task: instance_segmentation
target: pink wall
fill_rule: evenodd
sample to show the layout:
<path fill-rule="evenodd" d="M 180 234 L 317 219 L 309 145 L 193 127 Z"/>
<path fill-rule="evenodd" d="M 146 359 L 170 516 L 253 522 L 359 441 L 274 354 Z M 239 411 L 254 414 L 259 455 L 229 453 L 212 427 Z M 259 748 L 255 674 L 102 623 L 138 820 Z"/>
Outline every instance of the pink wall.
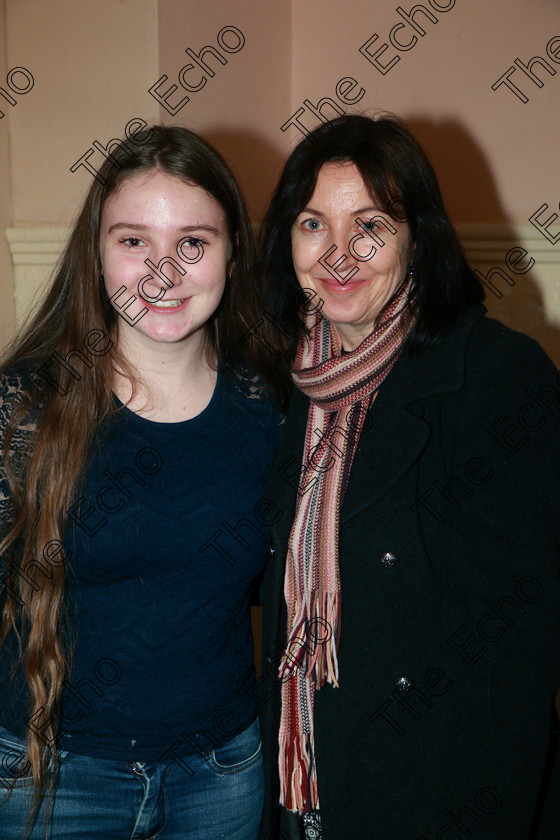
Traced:
<path fill-rule="evenodd" d="M 160 114 L 163 122 L 180 124 L 203 133 L 227 159 L 241 182 L 254 218 L 259 218 L 263 213 L 285 158 L 288 145 L 276 126 L 280 115 L 290 111 L 292 48 L 291 4 L 285 0 L 279 3 L 257 3 L 252 0 L 233 0 L 226 5 L 216 2 L 188 5 L 182 0 L 158 0 L 160 74 L 169 76 L 157 92 L 164 95 L 172 83 L 178 84 L 178 72 L 190 62 L 195 67 L 185 72 L 185 81 L 192 87 L 204 85 L 197 93 L 180 88 L 168 98 L 167 108 L 175 108 L 186 95 L 189 99 L 174 116 L 161 106 Z M 201 56 L 215 74 L 212 78 L 199 67 L 185 51 L 188 47 L 198 56 L 204 46 L 212 46 L 228 62 L 224 67 L 214 55 Z M 239 48 L 240 40 L 232 31 L 223 33 L 224 43 L 239 51 L 229 54 L 217 41 L 218 34 L 226 27 L 234 27 L 241 32 L 246 42 Z"/>
<path fill-rule="evenodd" d="M 557 167 L 557 146 L 560 123 L 560 64 L 546 56 L 546 45 L 560 30 L 557 0 L 426 0 L 423 4 L 401 1 L 403 14 L 423 5 L 434 20 L 417 10 L 412 26 L 397 10 L 400 0 L 322 0 L 314 3 L 288 2 L 266 4 L 237 0 L 227 4 L 207 3 L 189 12 L 182 0 L 159 0 L 160 74 L 174 75 L 188 60 L 184 50 L 215 43 L 221 28 L 232 24 L 244 31 L 246 43 L 191 100 L 174 118 L 162 111 L 162 116 L 203 130 L 228 154 L 248 193 L 254 212 L 262 211 L 282 157 L 302 136 L 296 128 L 279 129 L 307 99 L 315 105 L 324 97 L 332 97 L 341 109 L 365 111 L 389 110 L 404 118 L 424 145 L 437 170 L 452 218 L 457 222 L 524 221 L 545 201 L 558 203 L 550 182 Z M 535 67 L 544 84 L 540 88 L 518 69 L 511 80 L 522 88 L 530 101 L 524 103 L 504 85 L 494 92 L 491 87 L 517 58 L 526 63 L 535 55 L 542 56 L 557 74 Z M 336 95 L 336 84 L 347 76 L 361 83 L 348 96 L 356 95 L 362 86 L 365 92 L 355 106 L 344 104 Z M 375 34 L 369 53 L 387 44 L 376 60 L 380 66 L 398 59 L 385 73 L 358 51 Z M 307 107 L 301 119 L 311 129 L 318 121 Z M 388 40 L 390 36 L 411 48 L 399 50 Z M 326 116 L 335 113 L 325 105 Z"/>

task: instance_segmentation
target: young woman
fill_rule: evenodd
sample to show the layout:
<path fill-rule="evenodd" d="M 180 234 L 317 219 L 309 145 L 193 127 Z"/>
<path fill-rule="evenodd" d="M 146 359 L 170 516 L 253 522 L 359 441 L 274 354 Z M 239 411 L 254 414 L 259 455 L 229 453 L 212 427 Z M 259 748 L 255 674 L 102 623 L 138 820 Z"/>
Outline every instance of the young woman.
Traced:
<path fill-rule="evenodd" d="M 257 835 L 262 808 L 262 764 L 255 700 L 250 608 L 251 589 L 264 564 L 269 513 L 260 498 L 275 447 L 285 390 L 272 371 L 273 326 L 265 344 L 250 334 L 261 312 L 254 282 L 252 232 L 242 197 L 228 166 L 204 140 L 183 128 L 156 126 L 115 150 L 92 184 L 50 290 L 36 314 L 6 356 L 0 371 L 0 430 L 2 445 L 0 492 L 3 616 L 0 661 L 0 835 L 4 838 L 132 838 L 249 840 Z"/>

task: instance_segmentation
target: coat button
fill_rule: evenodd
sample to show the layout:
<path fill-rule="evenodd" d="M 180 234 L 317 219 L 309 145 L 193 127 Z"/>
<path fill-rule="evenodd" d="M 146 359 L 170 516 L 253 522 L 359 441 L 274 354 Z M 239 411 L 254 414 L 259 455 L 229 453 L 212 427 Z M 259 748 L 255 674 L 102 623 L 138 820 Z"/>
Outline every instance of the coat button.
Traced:
<path fill-rule="evenodd" d="M 400 563 L 400 559 L 398 555 L 392 552 L 386 552 L 380 556 L 379 561 L 380 565 L 384 568 L 391 568 L 396 567 Z"/>
<path fill-rule="evenodd" d="M 411 690 L 414 686 L 414 681 L 408 678 L 404 677 L 400 677 L 395 681 L 394 686 L 395 690 L 400 694 L 405 694 Z"/>

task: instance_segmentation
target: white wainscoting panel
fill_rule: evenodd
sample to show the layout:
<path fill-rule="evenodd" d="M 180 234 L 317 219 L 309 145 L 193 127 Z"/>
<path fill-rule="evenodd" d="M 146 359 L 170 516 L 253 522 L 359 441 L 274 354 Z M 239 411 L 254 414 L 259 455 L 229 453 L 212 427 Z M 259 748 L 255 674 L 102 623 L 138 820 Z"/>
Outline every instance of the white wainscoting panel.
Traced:
<path fill-rule="evenodd" d="M 13 269 L 16 327 L 18 329 L 27 315 L 34 310 L 52 275 L 53 270 L 61 254 L 70 232 L 69 228 L 53 227 L 14 227 L 6 229 L 6 237 L 10 250 Z"/>

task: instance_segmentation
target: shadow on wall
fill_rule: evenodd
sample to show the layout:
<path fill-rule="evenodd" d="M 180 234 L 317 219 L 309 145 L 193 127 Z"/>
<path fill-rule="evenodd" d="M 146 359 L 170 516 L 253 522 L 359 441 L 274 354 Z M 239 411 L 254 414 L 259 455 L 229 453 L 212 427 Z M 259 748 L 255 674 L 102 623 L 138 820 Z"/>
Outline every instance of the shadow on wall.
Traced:
<path fill-rule="evenodd" d="M 448 213 L 454 223 L 508 223 L 498 195 L 493 176 L 483 152 L 472 135 L 459 123 L 452 121 L 438 123 L 419 117 L 412 117 L 405 122 L 425 151 L 436 171 Z"/>
<path fill-rule="evenodd" d="M 247 203 L 252 221 L 259 224 L 264 216 L 285 161 L 281 151 L 260 135 L 247 131 L 234 131 L 217 129 L 204 130 L 204 137 L 220 152 L 232 169 L 241 187 Z"/>
<path fill-rule="evenodd" d="M 499 224 L 501 228 L 499 237 L 504 239 L 502 257 L 493 255 L 489 265 L 481 266 L 474 265 L 486 279 L 486 305 L 489 314 L 514 329 L 529 334 L 539 342 L 559 367 L 560 365 L 560 329 L 552 323 L 547 312 L 542 292 L 543 283 L 536 280 L 545 272 L 536 253 L 531 254 L 529 245 L 519 242 L 515 224 L 522 220 L 508 220 L 502 206 L 493 175 L 483 152 L 469 131 L 459 123 L 453 121 L 437 123 L 420 117 L 411 117 L 406 123 L 427 154 L 438 176 L 446 208 L 453 223 Z M 508 252 L 515 246 L 527 249 L 527 255 L 519 259 L 516 273 L 506 261 Z M 527 207 L 526 221 L 535 209 Z M 492 266 L 500 270 L 490 277 Z M 535 264 L 525 273 L 524 269 L 531 264 L 531 258 Z"/>

